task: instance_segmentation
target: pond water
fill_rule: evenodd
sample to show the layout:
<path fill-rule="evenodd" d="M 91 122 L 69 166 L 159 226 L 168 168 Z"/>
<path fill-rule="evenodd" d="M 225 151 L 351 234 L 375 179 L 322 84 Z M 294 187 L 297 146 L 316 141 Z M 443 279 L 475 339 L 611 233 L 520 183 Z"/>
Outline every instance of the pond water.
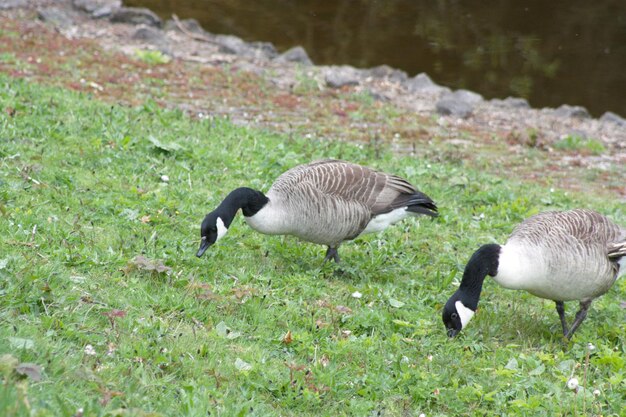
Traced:
<path fill-rule="evenodd" d="M 248 41 L 271 41 L 280 52 L 297 45 L 303 46 L 316 64 L 346 64 L 364 68 L 385 64 L 404 70 L 411 76 L 424 71 L 437 83 L 454 88 L 465 88 L 481 93 L 487 98 L 503 98 L 511 95 L 527 98 L 533 107 L 556 107 L 564 103 L 584 106 L 596 117 L 608 110 L 626 116 L 626 1 L 618 0 L 581 1 L 577 0 L 482 1 L 477 0 L 146 0 L 124 0 L 125 5 L 150 8 L 165 19 L 175 13 L 180 18 L 195 18 L 209 32 L 236 35 Z"/>

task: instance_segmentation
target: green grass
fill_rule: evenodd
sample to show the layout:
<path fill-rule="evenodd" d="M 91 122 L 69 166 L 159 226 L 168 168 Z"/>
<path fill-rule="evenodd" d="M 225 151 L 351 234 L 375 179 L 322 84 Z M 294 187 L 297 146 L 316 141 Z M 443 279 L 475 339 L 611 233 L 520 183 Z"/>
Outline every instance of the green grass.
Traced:
<path fill-rule="evenodd" d="M 626 411 L 626 328 L 621 300 L 626 289 L 624 279 L 594 304 L 588 318 L 570 344 L 561 341 L 555 305 L 521 292 L 506 291 L 487 280 L 479 312 L 459 338 L 448 340 L 440 318 L 441 306 L 455 290 L 467 258 L 483 243 L 503 240 L 519 220 L 544 209 L 592 207 L 626 224 L 624 205 L 517 182 L 514 178 L 488 176 L 457 162 L 433 162 L 392 155 L 378 144 L 363 146 L 285 136 L 242 128 L 220 118 L 191 120 L 178 111 L 164 111 L 150 101 L 137 108 L 106 105 L 88 96 L 0 77 L 0 374 L 0 415 L 69 416 L 82 409 L 82 416 L 380 415 L 475 416 L 490 415 L 624 415 Z M 226 236 L 201 259 L 196 258 L 200 220 L 233 188 L 245 185 L 266 190 L 277 175 L 294 165 L 323 157 L 345 158 L 405 176 L 438 202 L 442 214 L 437 220 L 415 219 L 341 246 L 342 268 L 322 263 L 325 248 L 286 237 L 267 237 L 251 231 L 239 216 Z M 585 387 L 576 394 L 565 386 L 572 374 Z M 568 304 L 570 320 L 577 305 Z"/>
<path fill-rule="evenodd" d="M 599 155 L 606 151 L 604 145 L 599 141 L 595 139 L 589 139 L 576 135 L 568 135 L 554 143 L 554 148 L 562 150 L 580 152 L 586 152 L 595 155 Z"/>

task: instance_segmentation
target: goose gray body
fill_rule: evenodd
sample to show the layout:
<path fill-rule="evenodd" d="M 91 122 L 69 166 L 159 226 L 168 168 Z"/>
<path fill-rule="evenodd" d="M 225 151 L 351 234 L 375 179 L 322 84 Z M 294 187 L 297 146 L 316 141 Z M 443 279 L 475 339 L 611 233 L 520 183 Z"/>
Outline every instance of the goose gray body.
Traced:
<path fill-rule="evenodd" d="M 500 285 L 507 288 L 527 291 L 536 296 L 555 301 L 565 336 L 570 337 L 583 320 L 591 301 L 607 292 L 618 277 L 626 273 L 626 230 L 599 213 L 589 210 L 577 209 L 575 210 L 546 212 L 530 217 L 516 227 L 504 245 L 485 245 L 474 254 L 468 263 L 459 289 L 449 300 L 444 309 L 443 318 L 449 332 L 456 334 L 469 320 L 476 310 L 484 278 L 488 274 Z M 580 300 L 581 308 L 571 328 L 566 328 L 563 301 Z"/>
<path fill-rule="evenodd" d="M 241 205 L 246 222 L 254 229 L 265 234 L 282 234 L 295 236 L 303 240 L 328 246 L 327 258 L 339 259 L 335 249 L 344 241 L 353 239 L 364 233 L 377 232 L 411 215 L 423 214 L 431 216 L 437 216 L 437 208 L 433 201 L 407 181 L 399 177 L 345 161 L 324 160 L 294 167 L 280 175 L 265 195 L 261 194 L 267 201 L 257 210 L 245 210 L 245 205 Z M 229 209 L 224 211 L 237 211 L 237 204 L 231 204 Z M 212 224 L 215 220 L 211 219 L 208 223 Z"/>

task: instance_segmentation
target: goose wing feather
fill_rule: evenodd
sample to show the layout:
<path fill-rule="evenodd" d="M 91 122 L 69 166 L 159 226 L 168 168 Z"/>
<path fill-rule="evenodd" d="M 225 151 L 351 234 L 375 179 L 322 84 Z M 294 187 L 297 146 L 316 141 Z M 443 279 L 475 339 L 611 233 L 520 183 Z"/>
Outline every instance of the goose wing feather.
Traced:
<path fill-rule="evenodd" d="M 419 191 L 411 184 L 402 178 L 355 164 L 338 160 L 322 160 L 292 168 L 277 179 L 272 188 L 278 192 L 289 193 L 295 188 L 304 187 L 311 187 L 327 198 L 333 199 L 342 204 L 347 201 L 358 204 L 372 216 L 389 212 L 397 208 L 420 203 L 430 203 L 434 206 L 431 199 Z"/>

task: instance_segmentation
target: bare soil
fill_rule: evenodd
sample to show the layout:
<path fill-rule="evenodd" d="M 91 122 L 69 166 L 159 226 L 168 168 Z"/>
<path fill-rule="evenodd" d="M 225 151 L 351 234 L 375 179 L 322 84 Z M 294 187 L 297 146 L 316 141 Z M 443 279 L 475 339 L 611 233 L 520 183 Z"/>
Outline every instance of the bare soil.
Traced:
<path fill-rule="evenodd" d="M 310 66 L 220 52 L 220 46 L 179 30 L 163 31 L 163 44 L 172 58 L 168 63 L 150 63 L 138 56 L 137 50 L 155 50 L 157 45 L 132 38 L 139 26 L 111 22 L 106 19 L 93 19 L 73 8 L 70 1 L 13 0 L 19 7 L 0 10 L 0 71 L 12 76 L 89 93 L 105 101 L 134 106 L 152 100 L 164 107 L 181 109 L 194 117 L 225 117 L 237 123 L 264 128 L 281 133 L 334 140 L 358 141 L 373 146 L 390 145 L 395 152 L 476 166 L 496 174 L 626 201 L 626 128 L 618 124 L 595 119 L 558 116 L 553 109 L 531 109 L 500 106 L 490 101 L 481 101 L 467 119 L 438 115 L 434 107 L 439 96 L 433 92 L 411 93 L 403 85 L 388 78 L 366 77 L 356 85 L 332 88 L 325 83 L 324 74 L 328 67 Z M 602 144 L 603 150 L 598 151 L 582 148 L 558 148 L 553 145 L 566 136 L 577 136 Z M 54 7 L 69 17 L 70 23 L 56 25 L 39 19 L 38 9 Z M 15 109 L 0 109 L 14 116 Z"/>

